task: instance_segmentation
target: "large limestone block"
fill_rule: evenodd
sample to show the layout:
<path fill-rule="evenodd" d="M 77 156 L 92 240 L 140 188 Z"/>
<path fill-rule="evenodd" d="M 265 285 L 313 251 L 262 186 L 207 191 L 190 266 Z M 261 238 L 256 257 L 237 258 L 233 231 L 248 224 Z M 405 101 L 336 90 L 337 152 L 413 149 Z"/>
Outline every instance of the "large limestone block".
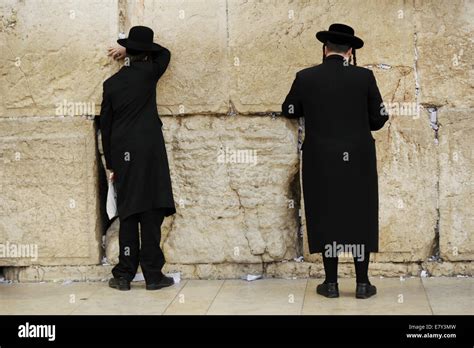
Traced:
<path fill-rule="evenodd" d="M 228 2 L 229 12 L 229 44 L 230 58 L 233 64 L 232 69 L 231 99 L 237 110 L 242 113 L 274 111 L 278 110 L 298 70 L 320 63 L 322 58 L 321 43 L 314 38 L 317 31 L 326 30 L 331 23 L 342 21 L 354 27 L 357 34 L 365 40 L 365 47 L 357 52 L 358 66 L 384 64 L 399 69 L 412 69 L 414 63 L 413 4 L 402 0 L 392 1 L 364 1 L 360 0 L 350 1 L 345 0 L 333 1 L 311 1 L 307 0 L 291 1 L 272 0 L 260 1 L 235 0 Z M 387 83 L 398 80 L 393 76 Z"/>
<path fill-rule="evenodd" d="M 474 277 L 474 264 L 472 261 L 460 262 L 429 262 L 429 261 L 422 264 L 423 268 L 427 271 L 429 275 L 434 277 L 447 276 L 465 276 Z"/>
<path fill-rule="evenodd" d="M 287 278 L 291 279 L 302 278 L 324 278 L 324 271 L 322 263 L 295 262 L 287 261 L 285 262 L 273 262 L 265 264 L 241 264 L 234 263 L 212 264 L 164 264 L 163 273 L 174 273 L 179 272 L 182 279 L 241 279 L 250 274 L 255 275 L 259 274 L 266 278 Z M 112 265 L 89 265 L 87 266 L 41 266 L 19 267 L 7 267 L 2 270 L 7 280 L 22 282 L 53 282 L 76 281 L 107 281 L 111 276 Z M 426 270 L 429 275 L 437 277 L 442 276 L 473 276 L 473 262 L 425 262 L 421 264 L 415 262 L 409 263 L 400 263 L 372 262 L 369 267 L 369 276 L 374 277 L 396 277 L 419 276 L 422 270 Z M 338 270 L 339 278 L 355 277 L 354 267 L 350 264 L 341 264 Z"/>
<path fill-rule="evenodd" d="M 164 239 L 164 250 L 167 262 L 176 264 L 213 263 L 260 263 L 264 261 L 291 259 L 296 255 L 297 225 L 295 193 L 291 190 L 297 180 L 298 163 L 297 150 L 297 132 L 293 123 L 283 119 L 273 120 L 269 117 L 237 117 L 194 116 L 182 118 L 164 118 L 164 130 L 170 162 L 174 194 L 178 211 L 169 232 Z"/>
<path fill-rule="evenodd" d="M 377 149 L 379 184 L 379 214 L 380 218 L 379 253 L 374 257 L 375 261 L 384 262 L 423 261 L 432 254 L 435 243 L 435 233 L 437 218 L 437 149 L 434 136 L 426 112 L 421 111 L 419 117 L 399 116 L 394 116 L 382 132 L 375 133 Z"/>
<path fill-rule="evenodd" d="M 293 262 L 276 262 L 267 264 L 265 268 L 266 277 L 279 278 L 288 278 L 292 279 L 301 278 L 325 278 L 323 263 L 320 260 L 314 263 L 306 262 Z M 371 262 L 369 266 L 369 276 L 374 277 L 380 276 L 389 277 L 412 276 L 419 276 L 422 267 L 417 263 L 397 263 Z M 340 263 L 338 267 L 338 277 L 340 278 L 355 277 L 355 271 L 354 266 L 350 263 Z"/>
<path fill-rule="evenodd" d="M 64 266 L 40 266 L 18 267 L 5 267 L 3 270 L 5 277 L 5 279 L 17 282 L 24 283 L 53 282 L 63 282 L 68 285 L 70 281 L 77 282 L 106 281 L 111 278 L 112 265 L 66 265 Z"/>
<path fill-rule="evenodd" d="M 18 119 L 0 119 L 0 252 L 0 266 L 47 265 L 81 265 L 98 264 L 100 260 L 100 229 L 98 209 L 97 166 L 95 134 L 93 121 L 82 118 L 22 118 Z M 14 253 L 19 247 L 24 251 L 18 255 Z M 36 248 L 38 258 L 34 257 Z"/>
<path fill-rule="evenodd" d="M 418 53 L 417 65 L 421 90 L 420 97 L 423 104 L 440 106 L 448 104 L 452 107 L 472 107 L 473 101 L 474 74 L 472 67 L 472 57 L 474 53 L 474 47 L 472 41 L 474 34 L 474 3 L 469 0 L 435 1 L 429 1 L 415 0 L 415 25 L 417 37 L 416 45 Z"/>
<path fill-rule="evenodd" d="M 440 167 L 439 199 L 440 219 L 440 244 L 441 258 L 452 261 L 474 260 L 474 216 L 473 212 L 474 202 L 474 140 L 474 128 L 472 122 L 472 112 L 461 110 L 443 108 L 439 111 L 440 123 L 439 163 Z"/>
<path fill-rule="evenodd" d="M 227 56 L 226 0 L 143 0 L 127 2 L 124 6 L 125 20 L 125 30 L 127 34 L 130 27 L 136 25 L 148 25 L 155 31 L 155 41 L 167 47 L 171 52 L 171 61 L 168 70 L 159 82 L 157 99 L 160 114 L 221 113 L 225 113 L 228 108 L 228 72 L 229 66 Z"/>
<path fill-rule="evenodd" d="M 42 116 L 55 115 L 57 103 L 81 103 L 100 104 L 102 93 L 102 81 L 118 67 L 106 55 L 106 47 L 116 41 L 118 30 L 118 9 L 117 0 L 94 1 L 90 0 L 32 0 L 28 1 L 10 0 L 2 0 L 0 4 L 0 85 L 0 116 Z M 79 109 L 74 114 L 88 114 Z"/>

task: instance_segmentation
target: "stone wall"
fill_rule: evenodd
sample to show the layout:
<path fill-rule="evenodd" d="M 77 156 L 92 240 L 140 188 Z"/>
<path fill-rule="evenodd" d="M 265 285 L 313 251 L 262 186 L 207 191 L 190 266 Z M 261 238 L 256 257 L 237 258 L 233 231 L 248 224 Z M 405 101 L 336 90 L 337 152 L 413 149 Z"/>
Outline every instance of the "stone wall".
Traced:
<path fill-rule="evenodd" d="M 158 102 L 170 162 L 177 214 L 164 220 L 163 245 L 169 271 L 179 271 L 187 278 L 238 277 L 249 272 L 278 277 L 321 276 L 320 257 L 308 254 L 304 226 L 299 175 L 298 122 L 270 116 L 278 110 L 298 70 L 321 62 L 321 46 L 313 35 L 336 21 L 351 24 L 366 43 L 357 55 L 358 65 L 373 69 L 385 101 L 395 105 L 420 107 L 419 113 L 394 113 L 385 129 L 375 134 L 378 154 L 380 199 L 380 249 L 371 268 L 372 275 L 417 275 L 423 270 L 435 275 L 472 274 L 474 217 L 473 154 L 473 123 L 469 120 L 473 105 L 472 47 L 474 4 L 468 0 L 441 1 L 283 0 L 100 0 L 1 0 L 0 5 L 0 139 L 0 244 L 38 245 L 38 258 L 0 257 L 7 277 L 20 280 L 97 279 L 107 276 L 111 268 L 99 265 L 104 254 L 111 264 L 117 261 L 117 222 L 107 231 L 106 252 L 102 252 L 99 208 L 97 139 L 93 123 L 85 114 L 99 115 L 102 82 L 121 66 L 106 57 L 106 48 L 133 25 L 148 25 L 155 30 L 155 39 L 173 52 L 170 67 L 158 84 Z M 219 153 L 245 149 L 258 155 L 252 163 L 220 163 Z M 342 275 L 353 275 L 350 263 L 341 266 Z M 298 237 L 300 223 L 304 238 Z M 304 262 L 293 261 L 303 255 Z"/>

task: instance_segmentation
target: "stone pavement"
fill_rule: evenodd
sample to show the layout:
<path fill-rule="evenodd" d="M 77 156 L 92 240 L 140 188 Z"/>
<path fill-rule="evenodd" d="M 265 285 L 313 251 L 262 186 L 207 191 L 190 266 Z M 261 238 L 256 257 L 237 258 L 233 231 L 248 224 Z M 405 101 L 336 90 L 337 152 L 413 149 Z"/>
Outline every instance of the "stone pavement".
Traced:
<path fill-rule="evenodd" d="M 63 315 L 100 314 L 190 314 L 194 315 L 241 314 L 255 315 L 260 314 L 306 315 L 319 314 L 383 314 L 398 315 L 429 314 L 474 314 L 474 278 L 461 277 L 443 278 L 374 278 L 370 281 L 378 287 L 378 293 L 375 297 L 365 300 L 356 300 L 354 296 L 355 280 L 346 278 L 339 280 L 341 297 L 337 299 L 327 299 L 315 294 L 315 288 L 321 279 L 262 279 L 251 282 L 240 280 L 183 280 L 172 287 L 157 291 L 146 291 L 144 282 L 133 282 L 131 291 L 121 292 L 109 288 L 105 282 L 39 283 L 0 283 L 0 314 L 59 314 Z"/>

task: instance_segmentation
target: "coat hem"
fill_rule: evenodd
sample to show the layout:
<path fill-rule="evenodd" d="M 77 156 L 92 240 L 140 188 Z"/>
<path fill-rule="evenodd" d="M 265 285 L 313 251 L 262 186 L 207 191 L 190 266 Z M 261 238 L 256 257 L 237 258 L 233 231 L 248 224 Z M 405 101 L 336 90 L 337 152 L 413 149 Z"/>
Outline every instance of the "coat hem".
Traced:
<path fill-rule="evenodd" d="M 138 209 L 133 211 L 126 214 L 120 214 L 118 215 L 120 220 L 124 220 L 133 215 L 145 212 L 151 210 L 155 210 L 159 209 L 164 210 L 164 214 L 166 218 L 167 217 L 175 214 L 177 210 L 173 207 L 166 207 L 160 206 L 158 207 L 154 207 Z"/>

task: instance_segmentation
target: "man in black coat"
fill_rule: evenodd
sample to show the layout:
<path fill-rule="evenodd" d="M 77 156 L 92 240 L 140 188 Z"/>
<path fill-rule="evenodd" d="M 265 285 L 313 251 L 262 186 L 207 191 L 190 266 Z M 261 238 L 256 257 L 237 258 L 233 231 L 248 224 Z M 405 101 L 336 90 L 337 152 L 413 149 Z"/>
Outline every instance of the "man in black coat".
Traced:
<path fill-rule="evenodd" d="M 166 70 L 170 60 L 170 52 L 165 48 L 153 42 L 153 31 L 149 28 L 141 26 L 131 28 L 128 39 L 121 39 L 117 41 L 123 48 L 111 49 L 110 53 L 117 59 L 125 58 L 125 64 L 118 72 L 104 82 L 100 120 L 103 148 L 107 169 L 112 172 L 117 194 L 117 208 L 120 221 L 119 240 L 120 249 L 119 262 L 112 271 L 114 277 L 109 282 L 110 287 L 122 290 L 129 290 L 139 264 L 143 271 L 147 290 L 156 290 L 173 284 L 173 279 L 165 276 L 161 271 L 166 259 L 160 247 L 161 227 L 164 217 L 176 213 L 174 202 L 167 156 L 162 130 L 162 123 L 158 115 L 156 103 L 156 84 Z M 139 238 L 139 224 L 140 225 L 141 249 Z"/>
<path fill-rule="evenodd" d="M 368 268 L 370 252 L 378 252 L 378 189 L 375 142 L 371 132 L 382 128 L 389 117 L 384 114 L 383 102 L 372 71 L 356 66 L 355 50 L 363 47 L 363 41 L 355 36 L 352 28 L 343 24 L 332 24 L 328 31 L 318 32 L 316 36 L 323 44 L 323 63 L 298 72 L 289 93 L 282 106 L 282 113 L 287 117 L 293 118 L 304 117 L 305 123 L 305 139 L 302 147 L 303 159 L 302 179 L 309 249 L 311 253 L 322 253 L 326 278 L 323 284 L 318 285 L 317 293 L 327 297 L 338 297 L 337 269 L 338 255 L 342 252 L 350 252 L 354 257 L 357 281 L 356 298 L 368 298 L 376 293 L 376 289 L 368 280 Z"/>

